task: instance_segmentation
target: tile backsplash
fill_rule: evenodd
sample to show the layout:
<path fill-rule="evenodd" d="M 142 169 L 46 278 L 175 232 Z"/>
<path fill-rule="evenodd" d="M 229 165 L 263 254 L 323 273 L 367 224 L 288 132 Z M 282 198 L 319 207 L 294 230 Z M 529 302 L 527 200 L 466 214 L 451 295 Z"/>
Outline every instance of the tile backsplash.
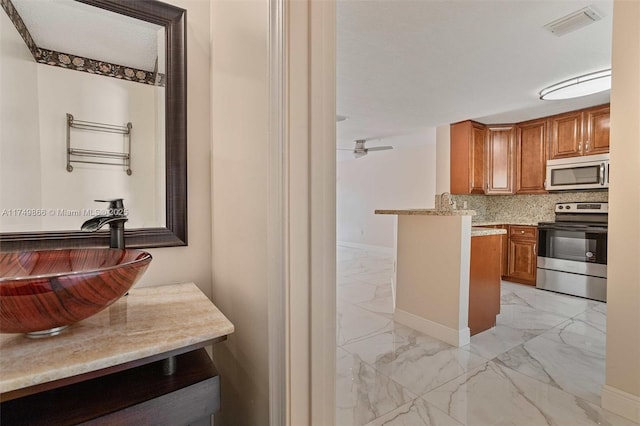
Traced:
<path fill-rule="evenodd" d="M 544 221 L 554 221 L 554 205 L 559 202 L 576 202 L 580 201 L 595 202 L 608 202 L 608 191 L 601 191 L 587 192 L 581 191 L 579 192 L 562 192 L 546 194 L 500 196 L 502 195 L 451 195 L 459 209 L 466 200 L 468 209 L 476 210 L 477 215 L 473 217 L 473 222 L 498 222 L 511 223 L 534 224 Z"/>

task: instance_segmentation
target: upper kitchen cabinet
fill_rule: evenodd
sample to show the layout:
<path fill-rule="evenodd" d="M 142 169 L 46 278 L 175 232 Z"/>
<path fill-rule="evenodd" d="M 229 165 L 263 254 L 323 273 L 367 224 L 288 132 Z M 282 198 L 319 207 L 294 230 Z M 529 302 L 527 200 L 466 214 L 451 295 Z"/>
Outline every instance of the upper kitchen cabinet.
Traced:
<path fill-rule="evenodd" d="M 452 124 L 450 128 L 450 192 L 453 194 L 483 194 L 485 191 L 485 139 L 486 127 L 481 124 L 468 120 L 463 122 Z"/>
<path fill-rule="evenodd" d="M 538 194 L 547 192 L 544 187 L 548 128 L 546 119 L 541 119 L 517 124 L 516 157 L 516 194 Z"/>
<path fill-rule="evenodd" d="M 551 142 L 549 159 L 555 159 L 582 155 L 582 111 L 576 111 L 555 116 L 550 119 L 550 136 Z"/>
<path fill-rule="evenodd" d="M 585 155 L 608 153 L 610 145 L 609 141 L 610 131 L 610 105 L 603 105 L 605 106 L 596 107 L 585 111 L 586 137 L 584 152 Z"/>
<path fill-rule="evenodd" d="M 486 173 L 487 182 L 485 194 L 514 194 L 514 168 L 515 146 L 515 125 L 487 126 L 486 147 L 487 151 L 486 156 Z"/>
<path fill-rule="evenodd" d="M 550 140 L 549 159 L 554 159 L 586 155 L 609 153 L 609 122 L 610 110 L 609 105 L 600 106 L 559 115 L 550 118 Z"/>

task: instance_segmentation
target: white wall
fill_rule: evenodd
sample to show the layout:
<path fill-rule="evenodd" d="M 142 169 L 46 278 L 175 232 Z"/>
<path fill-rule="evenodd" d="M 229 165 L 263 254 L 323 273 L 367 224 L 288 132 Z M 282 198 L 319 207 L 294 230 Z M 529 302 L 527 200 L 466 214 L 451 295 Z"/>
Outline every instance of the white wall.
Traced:
<path fill-rule="evenodd" d="M 45 65 L 38 63 L 40 141 L 41 147 L 41 178 L 42 198 L 41 207 L 47 209 L 83 209 L 106 208 L 105 204 L 94 203 L 94 199 L 124 198 L 125 206 L 129 211 L 127 228 L 164 226 L 164 222 L 160 222 L 156 214 L 156 153 L 158 144 L 164 149 L 164 134 L 156 135 L 156 92 L 164 89 L 148 85 Z M 125 126 L 127 122 L 132 122 L 131 151 L 132 176 L 127 175 L 123 166 L 112 166 L 76 163 L 72 163 L 73 170 L 70 174 L 66 169 L 66 113 L 72 114 L 76 120 Z M 128 145 L 122 135 L 117 134 L 71 129 L 71 147 L 101 151 L 124 152 Z M 43 221 L 44 229 L 78 229 L 83 220 L 90 218 L 91 214 L 77 217 L 47 215 Z M 85 158 L 89 161 L 105 161 L 100 159 Z M 164 205 L 164 193 L 160 202 Z"/>
<path fill-rule="evenodd" d="M 339 161 L 337 165 L 337 241 L 389 248 L 394 247 L 395 241 L 394 231 L 396 220 L 395 216 L 374 214 L 374 209 L 431 208 L 434 204 L 436 168 L 435 134 L 435 130 L 409 137 L 422 145 L 405 146 L 394 143 L 394 138 L 384 139 L 384 145 L 393 145 L 393 150 L 373 152 L 362 158 Z"/>
<path fill-rule="evenodd" d="M 211 53 L 210 36 L 210 2 L 201 0 L 170 0 L 169 3 L 187 10 L 187 135 L 188 230 L 188 246 L 180 247 L 148 249 L 154 258 L 146 272 L 137 286 L 149 286 L 188 282 L 193 282 L 210 298 L 212 289 L 211 254 L 211 156 L 210 57 Z M 216 348 L 226 344 L 221 342 Z"/>
<path fill-rule="evenodd" d="M 209 118 L 212 130 L 212 185 L 213 301 L 235 325 L 235 331 L 224 344 L 214 347 L 214 361 L 221 372 L 222 408 L 215 420 L 216 425 L 264 425 L 269 423 L 268 320 L 267 315 L 269 259 L 268 240 L 269 141 L 269 53 L 268 49 L 269 27 L 269 0 L 249 0 L 245 1 L 215 1 L 211 3 L 211 41 L 212 57 L 211 114 Z"/>
<path fill-rule="evenodd" d="M 38 207 L 41 195 L 40 186 L 40 159 L 39 128 L 37 115 L 38 107 L 38 85 L 36 64 L 30 52 L 7 15 L 3 11 L 0 15 L 0 95 L 0 127 L 0 230 L 20 230 L 30 223 L 40 226 L 40 217 L 15 216 L 9 213 L 1 214 L 3 209 Z M 16 171 L 20 171 L 22 176 L 16 176 Z"/>
<path fill-rule="evenodd" d="M 2 183 L 1 204 L 2 209 L 43 209 L 46 215 L 16 216 L 5 215 L 0 223 L 0 231 L 75 230 L 94 213 L 82 209 L 107 208 L 105 204 L 97 204 L 93 200 L 122 197 L 129 212 L 128 227 L 156 227 L 165 225 L 165 193 L 157 191 L 159 186 L 164 184 L 164 155 L 156 155 L 164 150 L 164 117 L 156 124 L 156 119 L 164 110 L 164 88 L 147 85 L 36 63 L 14 26 L 6 15 L 2 12 L 2 117 L 2 137 L 0 141 Z M 124 167 L 73 163 L 74 170 L 70 174 L 66 169 L 66 113 L 72 114 L 76 120 L 122 125 L 132 121 L 131 166 L 134 174 L 127 176 Z M 116 152 L 123 152 L 128 148 L 122 135 L 80 130 L 71 130 L 71 146 L 76 148 Z M 90 161 L 106 161 L 93 158 L 84 158 Z M 162 161 L 162 167 L 154 167 L 158 161 Z"/>
<path fill-rule="evenodd" d="M 611 184 L 609 194 L 609 242 L 608 255 L 606 384 L 603 389 L 602 398 L 603 407 L 640 422 L 640 263 L 640 177 L 640 62 L 640 3 L 616 0 L 614 4 L 612 64 L 613 76 L 611 98 Z"/>

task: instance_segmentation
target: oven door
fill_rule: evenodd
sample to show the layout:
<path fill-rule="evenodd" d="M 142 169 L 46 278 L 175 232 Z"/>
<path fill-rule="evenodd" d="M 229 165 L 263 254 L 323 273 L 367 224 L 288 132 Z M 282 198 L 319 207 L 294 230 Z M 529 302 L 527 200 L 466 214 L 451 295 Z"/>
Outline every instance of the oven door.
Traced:
<path fill-rule="evenodd" d="M 607 228 L 603 226 L 568 224 L 555 223 L 551 224 L 540 223 L 538 227 L 538 256 L 546 258 L 596 264 L 607 265 Z"/>
<path fill-rule="evenodd" d="M 541 224 L 537 225 L 539 233 L 537 265 L 536 288 L 578 296 L 601 301 L 606 301 L 607 272 L 607 227 L 582 225 Z"/>

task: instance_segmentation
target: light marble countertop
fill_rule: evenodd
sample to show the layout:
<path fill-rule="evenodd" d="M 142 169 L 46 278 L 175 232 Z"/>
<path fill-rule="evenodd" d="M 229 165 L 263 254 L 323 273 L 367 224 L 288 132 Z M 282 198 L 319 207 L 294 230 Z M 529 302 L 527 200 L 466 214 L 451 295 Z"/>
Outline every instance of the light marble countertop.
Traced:
<path fill-rule="evenodd" d="M 508 232 L 504 229 L 496 228 L 498 229 L 490 228 L 484 228 L 480 227 L 472 226 L 471 231 L 471 235 L 472 237 L 481 236 L 498 235 L 507 233 Z"/>
<path fill-rule="evenodd" d="M 472 221 L 472 225 L 477 227 L 495 225 L 509 225 L 530 226 L 536 226 L 539 224 L 536 222 L 517 221 L 511 220 L 507 220 L 503 221 Z"/>
<path fill-rule="evenodd" d="M 459 210 L 455 209 L 449 210 L 423 209 L 377 209 L 373 212 L 376 214 L 405 215 L 419 215 L 442 216 L 472 216 L 476 215 L 475 210 Z"/>
<path fill-rule="evenodd" d="M 234 332 L 234 326 L 206 296 L 192 283 L 132 289 L 129 294 L 98 314 L 72 325 L 60 335 L 42 339 L 30 339 L 21 334 L 0 334 L 0 393 L 8 392 L 103 369 L 193 346 L 204 346 Z"/>

